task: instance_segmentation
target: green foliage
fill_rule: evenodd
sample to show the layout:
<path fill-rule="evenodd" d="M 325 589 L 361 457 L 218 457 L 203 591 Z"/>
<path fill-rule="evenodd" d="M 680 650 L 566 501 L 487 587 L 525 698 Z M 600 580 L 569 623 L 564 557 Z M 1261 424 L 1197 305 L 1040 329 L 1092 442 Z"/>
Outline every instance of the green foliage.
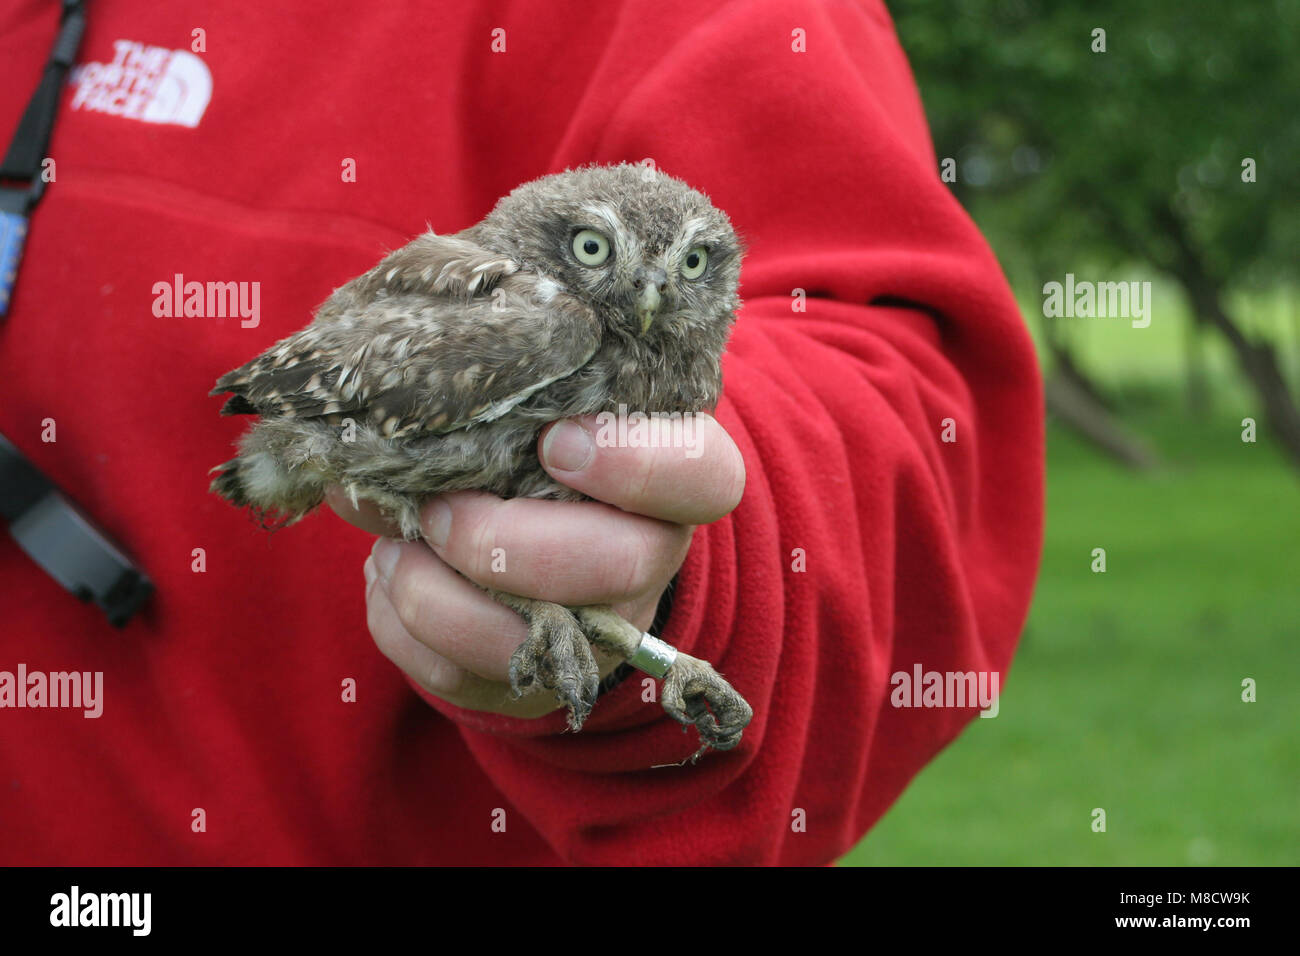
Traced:
<path fill-rule="evenodd" d="M 1300 149 L 1300 3 L 1290 0 L 1267 3 L 1207 3 L 1194 0 L 1095 0 L 1083 5 L 1042 0 L 911 0 L 894 6 L 898 32 L 921 87 L 939 156 L 958 158 L 957 194 L 972 212 L 1011 271 L 1027 283 L 1088 266 L 1139 260 L 1164 269 L 1172 253 L 1165 216 L 1172 210 L 1184 225 L 1216 286 L 1263 285 L 1294 274 L 1300 231 L 1300 185 L 1296 165 Z M 1255 159 L 1257 182 L 1242 182 L 1242 160 Z M 1106 52 L 1092 52 L 1096 28 L 1105 29 Z"/>

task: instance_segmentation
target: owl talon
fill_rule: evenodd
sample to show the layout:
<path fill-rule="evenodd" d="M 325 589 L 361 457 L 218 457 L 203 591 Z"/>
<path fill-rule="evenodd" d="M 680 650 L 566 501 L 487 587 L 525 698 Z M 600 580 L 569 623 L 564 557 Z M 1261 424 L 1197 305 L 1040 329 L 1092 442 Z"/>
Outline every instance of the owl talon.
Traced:
<path fill-rule="evenodd" d="M 702 746 L 689 758 L 693 764 L 709 749 L 728 750 L 738 746 L 745 728 L 753 717 L 752 709 L 742 696 L 707 662 L 680 652 L 664 679 L 661 702 L 666 712 L 681 723 L 684 731 L 693 725 L 699 733 Z"/>
<path fill-rule="evenodd" d="M 593 707 L 599 687 L 599 673 L 589 642 L 573 615 L 561 606 L 542 604 L 529 613 L 529 636 L 512 654 L 509 670 L 510 683 L 513 695 L 517 698 L 535 684 L 555 692 L 557 699 L 569 708 L 568 723 L 571 730 L 579 730 Z"/>

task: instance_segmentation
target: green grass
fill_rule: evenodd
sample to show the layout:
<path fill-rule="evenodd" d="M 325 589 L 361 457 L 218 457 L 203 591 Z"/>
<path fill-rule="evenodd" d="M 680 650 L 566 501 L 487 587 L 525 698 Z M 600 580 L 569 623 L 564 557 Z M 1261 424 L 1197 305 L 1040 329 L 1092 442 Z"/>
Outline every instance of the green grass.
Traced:
<path fill-rule="evenodd" d="M 1057 427 L 1049 431 L 1048 521 L 1042 569 L 1027 628 L 1004 689 L 998 718 L 973 721 L 963 736 L 926 768 L 874 830 L 841 861 L 848 865 L 1185 865 L 1300 864 L 1300 481 L 1272 445 L 1241 443 L 1239 422 L 1250 408 L 1222 409 L 1208 422 L 1196 422 L 1167 405 L 1124 411 L 1124 420 L 1152 440 L 1171 463 L 1160 475 L 1136 475 L 1110 463 Z M 1106 548 L 1107 573 L 1090 571 L 1092 548 Z M 1242 703 L 1242 679 L 1257 681 L 1257 703 Z M 1092 832 L 1092 810 L 1106 810 L 1106 833 Z"/>

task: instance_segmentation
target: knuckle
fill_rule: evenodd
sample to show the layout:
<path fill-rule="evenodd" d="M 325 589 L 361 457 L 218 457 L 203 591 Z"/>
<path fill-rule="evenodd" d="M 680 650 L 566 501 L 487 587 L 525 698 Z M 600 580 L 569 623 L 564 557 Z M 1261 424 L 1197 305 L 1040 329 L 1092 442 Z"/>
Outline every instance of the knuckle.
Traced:
<path fill-rule="evenodd" d="M 659 467 L 659 454 L 657 450 L 647 449 L 634 458 L 636 467 L 629 479 L 627 491 L 632 501 L 646 501 L 652 497 L 661 471 Z"/>
<path fill-rule="evenodd" d="M 612 576 L 610 582 L 612 596 L 623 598 L 638 596 L 646 587 L 646 576 L 645 567 L 649 544 L 643 531 L 624 538 L 620 556 L 615 567 L 611 565 Z"/>
<path fill-rule="evenodd" d="M 497 545 L 497 538 L 494 520 L 496 512 L 475 507 L 464 509 L 464 519 L 458 513 L 455 518 L 463 520 L 469 525 L 464 547 L 449 548 L 449 556 L 460 570 L 474 577 L 481 577 L 491 565 L 492 551 Z M 453 533 L 449 546 L 454 544 L 457 536 Z"/>
<path fill-rule="evenodd" d="M 637 522 L 630 534 L 620 536 L 619 560 L 611 563 L 613 595 L 619 599 L 639 597 L 661 585 L 666 572 L 675 559 L 679 550 L 677 538 L 671 526 L 647 522 Z"/>
<path fill-rule="evenodd" d="M 371 637 L 378 650 L 388 659 L 395 663 L 400 659 L 400 650 L 403 636 L 395 626 L 391 619 L 386 617 L 379 611 L 377 602 L 372 601 L 368 608 L 367 619 L 367 626 Z"/>
<path fill-rule="evenodd" d="M 419 629 L 426 620 L 425 608 L 426 604 L 422 587 L 414 574 L 404 573 L 400 564 L 395 570 L 388 591 L 388 599 L 398 620 L 406 630 L 413 633 Z"/>

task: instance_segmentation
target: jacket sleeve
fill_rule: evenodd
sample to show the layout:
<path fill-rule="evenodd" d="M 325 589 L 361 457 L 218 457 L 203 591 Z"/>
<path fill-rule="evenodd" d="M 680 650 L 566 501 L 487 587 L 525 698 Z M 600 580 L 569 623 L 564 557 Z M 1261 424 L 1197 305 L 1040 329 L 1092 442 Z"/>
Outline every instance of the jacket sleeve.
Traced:
<path fill-rule="evenodd" d="M 1005 675 L 1027 610 L 1040 549 L 1043 457 L 1041 391 L 1032 346 L 998 265 L 978 232 L 943 185 L 914 83 L 883 6 L 766 1 L 724 4 L 671 42 L 608 107 L 580 111 L 559 149 L 555 166 L 646 158 L 708 193 L 748 240 L 740 313 L 725 363 L 725 393 L 717 415 L 741 448 L 749 474 L 744 500 L 728 518 L 698 530 L 679 582 L 664 639 L 713 663 L 751 702 L 756 714 L 739 748 L 676 768 L 696 743 L 663 713 L 638 673 L 603 698 L 580 735 L 562 734 L 562 714 L 531 722 L 462 711 L 432 698 L 429 703 L 457 721 L 467 744 L 490 778 L 564 858 L 577 863 L 824 863 L 850 848 L 896 799 L 911 778 L 977 714 L 977 707 L 895 707 L 891 674 L 933 671 Z M 606 59 L 635 63 L 646 11 L 625 13 L 607 40 Z"/>

